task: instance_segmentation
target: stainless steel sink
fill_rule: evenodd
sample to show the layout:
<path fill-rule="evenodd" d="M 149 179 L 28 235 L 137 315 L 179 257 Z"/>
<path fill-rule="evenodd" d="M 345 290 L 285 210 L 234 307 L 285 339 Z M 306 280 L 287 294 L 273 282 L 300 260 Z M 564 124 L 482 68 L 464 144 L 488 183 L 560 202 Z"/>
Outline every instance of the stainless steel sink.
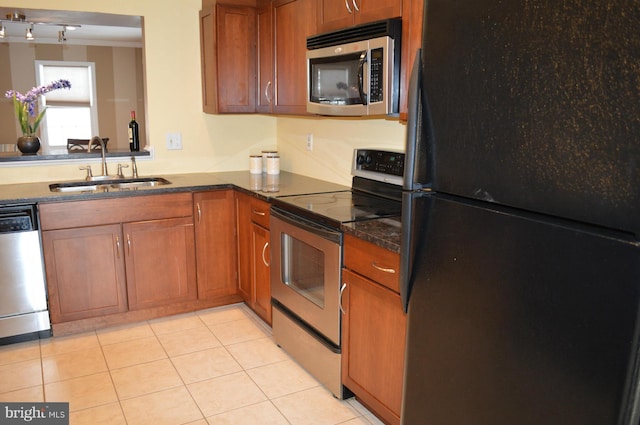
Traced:
<path fill-rule="evenodd" d="M 171 183 L 167 180 L 162 178 L 153 178 L 149 179 L 140 178 L 136 179 L 131 179 L 131 181 L 124 181 L 110 182 L 110 186 L 114 188 L 122 189 L 142 187 L 149 187 L 165 185 Z"/>
<path fill-rule="evenodd" d="M 126 190 L 135 190 L 139 188 L 160 186 L 172 183 L 164 178 L 156 177 L 141 177 L 139 178 L 111 179 L 87 181 L 78 181 L 50 184 L 49 187 L 51 192 L 91 192 L 102 191 L 107 192 L 111 189 Z"/>

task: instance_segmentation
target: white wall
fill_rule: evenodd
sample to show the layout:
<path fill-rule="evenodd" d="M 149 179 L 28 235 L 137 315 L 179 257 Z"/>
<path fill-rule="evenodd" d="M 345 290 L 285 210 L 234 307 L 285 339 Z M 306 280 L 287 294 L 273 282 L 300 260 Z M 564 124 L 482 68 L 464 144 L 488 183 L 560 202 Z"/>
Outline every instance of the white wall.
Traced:
<path fill-rule="evenodd" d="M 406 130 L 406 125 L 401 124 L 396 120 L 375 119 L 317 118 L 313 119 L 301 118 L 287 118 L 279 117 L 277 131 L 278 148 L 281 158 L 281 168 L 297 173 L 334 182 L 340 184 L 351 185 L 351 164 L 354 148 L 368 147 L 404 150 L 404 141 Z M 307 134 L 313 134 L 313 148 L 311 152 L 306 149 Z"/>

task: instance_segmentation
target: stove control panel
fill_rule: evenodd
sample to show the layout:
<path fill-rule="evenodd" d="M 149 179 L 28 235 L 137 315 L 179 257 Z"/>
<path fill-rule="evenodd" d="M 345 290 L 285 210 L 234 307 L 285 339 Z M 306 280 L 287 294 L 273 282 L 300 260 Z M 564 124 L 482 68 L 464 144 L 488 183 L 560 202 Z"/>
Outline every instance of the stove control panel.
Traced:
<path fill-rule="evenodd" d="M 390 183 L 398 185 L 402 185 L 402 181 L 404 174 L 404 170 L 405 156 L 404 152 L 398 151 L 370 149 L 355 149 L 354 153 L 352 169 L 352 175 Z"/>

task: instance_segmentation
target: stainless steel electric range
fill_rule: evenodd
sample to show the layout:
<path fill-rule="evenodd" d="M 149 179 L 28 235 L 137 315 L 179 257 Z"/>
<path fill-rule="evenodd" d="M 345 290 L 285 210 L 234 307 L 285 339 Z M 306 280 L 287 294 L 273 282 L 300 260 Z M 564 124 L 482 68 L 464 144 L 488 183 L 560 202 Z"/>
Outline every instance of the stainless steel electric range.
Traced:
<path fill-rule="evenodd" d="M 348 391 L 341 385 L 341 318 L 340 309 L 343 238 L 342 224 L 401 216 L 402 179 L 404 171 L 404 153 L 369 149 L 358 149 L 354 152 L 352 170 L 352 190 L 305 195 L 287 196 L 274 199 L 271 209 L 270 235 L 271 253 L 271 290 L 273 310 L 273 333 L 275 341 L 332 392 L 338 398 L 346 398 Z"/>

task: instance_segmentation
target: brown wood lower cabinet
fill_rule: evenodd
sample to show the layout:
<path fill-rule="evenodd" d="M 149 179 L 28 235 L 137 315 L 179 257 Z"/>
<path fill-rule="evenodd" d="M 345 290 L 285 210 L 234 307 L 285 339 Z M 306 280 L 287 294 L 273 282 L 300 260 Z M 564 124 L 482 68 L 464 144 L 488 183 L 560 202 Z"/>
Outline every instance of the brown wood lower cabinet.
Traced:
<path fill-rule="evenodd" d="M 342 370 L 343 382 L 361 402 L 388 424 L 396 425 L 400 423 L 406 330 L 406 316 L 403 312 L 399 293 L 391 288 L 396 287 L 399 256 L 389 251 L 347 235 L 345 239 L 344 265 L 349 269 L 343 269 L 343 282 L 346 286 L 343 292 L 342 305 L 344 312 L 342 327 Z M 385 273 L 392 277 L 380 279 L 390 281 L 388 285 L 372 280 L 371 276 L 379 273 Z"/>
<path fill-rule="evenodd" d="M 123 224 L 125 240 L 125 253 L 129 309 L 132 310 L 161 306 L 181 301 L 196 300 L 197 294 L 195 248 L 193 222 L 192 217 L 177 218 L 129 223 Z"/>
<path fill-rule="evenodd" d="M 52 323 L 59 323 L 160 306 L 196 299 L 197 293 L 192 193 L 102 199 L 44 204 L 40 204 L 40 213 L 44 255 Z"/>
<path fill-rule="evenodd" d="M 212 299 L 236 295 L 238 289 L 236 239 L 234 196 L 234 190 L 217 190 L 194 193 L 194 211 L 196 246 L 198 293 L 198 299 Z"/>
<path fill-rule="evenodd" d="M 270 294 L 270 254 L 269 243 L 270 233 L 268 229 L 270 204 L 243 193 L 236 192 L 237 245 L 238 253 L 238 282 L 239 292 L 249 307 L 253 309 L 262 319 L 271 324 L 272 313 Z"/>
<path fill-rule="evenodd" d="M 252 235 L 252 242 L 251 257 L 254 283 L 253 284 L 254 291 L 253 308 L 259 316 L 263 318 L 270 325 L 272 321 L 272 316 L 270 286 L 270 251 L 269 247 L 270 231 L 257 224 L 252 223 L 251 227 Z"/>
<path fill-rule="evenodd" d="M 43 232 L 42 236 L 49 293 L 49 305 L 52 322 L 57 323 L 126 311 L 128 307 L 127 300 L 121 226 L 117 224 L 74 229 L 51 230 Z"/>

